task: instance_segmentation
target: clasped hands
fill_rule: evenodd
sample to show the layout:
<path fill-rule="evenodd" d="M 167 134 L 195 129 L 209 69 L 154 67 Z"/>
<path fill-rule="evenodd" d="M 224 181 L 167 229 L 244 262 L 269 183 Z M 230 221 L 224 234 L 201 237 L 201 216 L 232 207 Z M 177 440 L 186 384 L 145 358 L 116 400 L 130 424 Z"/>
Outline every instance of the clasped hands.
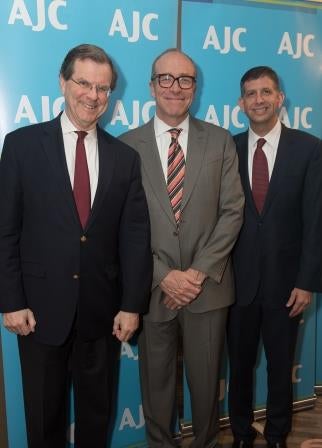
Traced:
<path fill-rule="evenodd" d="M 206 278 L 206 274 L 200 271 L 190 268 L 186 271 L 174 270 L 170 271 L 165 278 L 161 281 L 160 286 L 165 295 L 163 303 L 168 309 L 175 310 L 180 309 L 189 304 L 198 297 L 202 289 L 202 284 Z"/>

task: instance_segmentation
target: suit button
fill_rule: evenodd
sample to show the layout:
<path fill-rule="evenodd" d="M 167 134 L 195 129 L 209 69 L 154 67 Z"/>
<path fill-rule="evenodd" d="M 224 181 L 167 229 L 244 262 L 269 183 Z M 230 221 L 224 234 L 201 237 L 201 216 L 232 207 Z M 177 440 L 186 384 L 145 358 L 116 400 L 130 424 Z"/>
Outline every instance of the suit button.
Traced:
<path fill-rule="evenodd" d="M 86 242 L 87 241 L 87 237 L 84 235 L 82 235 L 80 239 L 81 242 Z"/>
<path fill-rule="evenodd" d="M 173 234 L 173 236 L 177 237 L 179 233 L 176 231 L 174 231 Z"/>
<path fill-rule="evenodd" d="M 79 275 L 78 274 L 74 274 L 73 277 L 73 279 L 76 279 L 74 280 L 79 279 Z"/>

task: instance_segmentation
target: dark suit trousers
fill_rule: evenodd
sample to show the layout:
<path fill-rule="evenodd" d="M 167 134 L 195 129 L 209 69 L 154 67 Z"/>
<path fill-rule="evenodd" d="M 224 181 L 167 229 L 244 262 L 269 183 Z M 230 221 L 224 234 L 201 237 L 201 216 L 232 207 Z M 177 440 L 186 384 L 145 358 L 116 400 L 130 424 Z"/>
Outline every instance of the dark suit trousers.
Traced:
<path fill-rule="evenodd" d="M 300 317 L 290 318 L 288 315 L 290 310 L 283 306 L 274 308 L 258 301 L 246 306 L 235 305 L 231 307 L 228 322 L 228 346 L 230 366 L 229 395 L 229 411 L 231 427 L 235 438 L 239 440 L 252 441 L 256 435 L 251 427 L 253 420 L 253 393 L 254 387 L 253 380 L 260 337 L 262 337 L 267 363 L 267 383 L 268 391 L 266 407 L 266 414 L 267 418 L 264 433 L 266 440 L 271 443 L 275 443 L 284 441 L 291 429 L 292 413 L 292 372 L 298 325 Z"/>
<path fill-rule="evenodd" d="M 144 321 L 143 330 L 139 337 L 140 378 L 148 444 L 149 448 L 168 448 L 177 446 L 173 438 L 176 413 L 177 352 L 179 332 L 182 331 L 184 362 L 191 399 L 192 417 L 192 422 L 195 439 L 190 446 L 194 448 L 211 448 L 215 446 L 218 429 L 218 412 L 219 378 L 228 309 L 226 307 L 220 309 L 203 313 L 192 313 L 184 309 L 179 311 L 177 317 L 167 322 L 154 322 Z"/>
<path fill-rule="evenodd" d="M 23 386 L 28 442 L 28 448 L 65 448 L 68 418 L 70 382 L 72 380 L 74 395 L 75 421 L 75 448 L 106 448 L 108 427 L 111 411 L 111 398 L 119 345 L 112 335 L 93 341 L 82 341 L 74 331 L 63 346 L 53 346 L 42 344 L 36 341 L 32 335 L 18 337 Z"/>

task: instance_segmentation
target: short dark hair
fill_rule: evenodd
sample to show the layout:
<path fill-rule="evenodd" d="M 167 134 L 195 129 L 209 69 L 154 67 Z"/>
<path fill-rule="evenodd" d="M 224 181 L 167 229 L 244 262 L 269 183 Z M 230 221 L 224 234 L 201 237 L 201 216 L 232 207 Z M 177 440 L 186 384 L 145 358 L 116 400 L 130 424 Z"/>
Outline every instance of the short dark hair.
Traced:
<path fill-rule="evenodd" d="M 244 89 L 245 82 L 252 80 L 256 80 L 260 78 L 261 77 L 266 76 L 270 78 L 274 83 L 277 89 L 280 91 L 280 83 L 279 78 L 277 74 L 271 67 L 267 66 L 259 66 L 249 69 L 242 77 L 240 83 L 241 96 L 243 96 L 245 92 Z"/>
<path fill-rule="evenodd" d="M 110 87 L 112 91 L 115 88 L 117 79 L 117 73 L 114 67 L 114 65 L 111 59 L 103 49 L 97 46 L 89 44 L 81 44 L 71 49 L 67 54 L 61 66 L 60 72 L 60 76 L 65 80 L 69 80 L 72 76 L 74 71 L 74 64 L 76 60 L 82 60 L 89 59 L 97 63 L 102 64 L 108 64 L 112 71 L 112 79 Z"/>
<path fill-rule="evenodd" d="M 152 80 L 156 73 L 155 72 L 155 67 L 157 62 L 165 55 L 172 52 L 181 54 L 182 55 L 186 57 L 192 64 L 194 68 L 195 74 L 196 77 L 197 73 L 197 68 L 195 63 L 192 59 L 192 58 L 188 56 L 188 55 L 177 48 L 170 48 L 164 51 L 156 57 L 152 64 L 151 73 L 151 80 Z"/>

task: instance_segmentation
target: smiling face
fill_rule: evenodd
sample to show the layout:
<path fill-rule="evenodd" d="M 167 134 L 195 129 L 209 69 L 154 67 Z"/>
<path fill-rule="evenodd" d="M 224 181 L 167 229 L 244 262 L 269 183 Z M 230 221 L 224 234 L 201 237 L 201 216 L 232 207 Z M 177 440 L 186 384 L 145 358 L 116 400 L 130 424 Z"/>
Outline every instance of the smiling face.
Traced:
<path fill-rule="evenodd" d="M 151 93 L 156 101 L 156 114 L 160 119 L 170 126 L 174 127 L 180 124 L 188 114 L 189 108 L 193 100 L 195 91 L 195 84 L 189 89 L 181 89 L 177 81 L 169 88 L 160 87 L 157 79 L 150 82 Z M 185 76 L 196 76 L 194 65 L 192 63 L 187 57 L 180 53 L 175 51 L 164 54 L 155 64 L 155 75 L 162 74 L 170 74 L 174 77 Z"/>
<path fill-rule="evenodd" d="M 263 136 L 267 134 L 275 125 L 278 119 L 278 114 L 284 100 L 284 95 L 277 87 L 273 80 L 267 76 L 262 76 L 257 79 L 245 81 L 243 88 L 243 95 L 239 100 L 239 105 L 249 119 L 252 130 L 258 135 Z"/>
<path fill-rule="evenodd" d="M 65 98 L 65 110 L 68 117 L 78 130 L 82 130 L 87 131 L 95 127 L 100 116 L 106 111 L 108 104 L 108 98 L 106 94 L 97 92 L 96 86 L 110 86 L 112 79 L 112 71 L 110 66 L 106 63 L 97 63 L 89 59 L 81 60 L 77 58 L 74 64 L 72 79 L 66 80 L 61 76 L 60 81 L 61 90 Z M 80 81 L 86 81 L 94 85 L 91 90 L 86 90 L 76 83 Z"/>

